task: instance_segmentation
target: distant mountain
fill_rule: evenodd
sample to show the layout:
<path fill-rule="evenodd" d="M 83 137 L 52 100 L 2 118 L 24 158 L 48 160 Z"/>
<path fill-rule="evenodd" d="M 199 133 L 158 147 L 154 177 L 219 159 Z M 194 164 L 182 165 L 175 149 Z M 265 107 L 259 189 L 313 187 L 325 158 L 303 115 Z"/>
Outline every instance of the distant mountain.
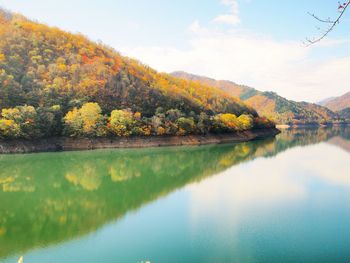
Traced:
<path fill-rule="evenodd" d="M 337 97 L 329 97 L 331 98 L 327 98 L 321 101 L 317 102 L 318 105 L 324 106 L 329 102 L 336 98 Z"/>
<path fill-rule="evenodd" d="M 177 71 L 170 74 L 172 75 L 179 78 L 199 82 L 206 85 L 218 88 L 236 97 L 241 97 L 242 94 L 246 94 L 250 92 L 254 92 L 256 90 L 247 86 L 241 85 L 240 85 L 230 81 L 220 80 L 216 80 L 208 77 L 191 74 L 183 71 Z"/>
<path fill-rule="evenodd" d="M 347 108 L 342 110 L 338 112 L 337 112 L 340 116 L 342 118 L 348 120 L 350 120 L 350 108 Z"/>
<path fill-rule="evenodd" d="M 172 73 L 172 75 L 181 78 L 198 82 L 204 84 L 219 88 L 231 95 L 239 98 L 247 104 L 257 110 L 259 114 L 267 117 L 275 121 L 280 124 L 302 124 L 323 123 L 335 121 L 339 119 L 339 115 L 325 107 L 315 104 L 304 102 L 297 102 L 286 99 L 273 92 L 262 92 L 250 87 L 240 85 L 230 81 L 217 80 L 206 77 L 191 74 L 179 71 Z"/>
<path fill-rule="evenodd" d="M 350 92 L 349 92 L 345 94 L 339 97 L 338 97 L 327 99 L 320 104 L 332 110 L 333 111 L 340 111 L 350 107 Z"/>

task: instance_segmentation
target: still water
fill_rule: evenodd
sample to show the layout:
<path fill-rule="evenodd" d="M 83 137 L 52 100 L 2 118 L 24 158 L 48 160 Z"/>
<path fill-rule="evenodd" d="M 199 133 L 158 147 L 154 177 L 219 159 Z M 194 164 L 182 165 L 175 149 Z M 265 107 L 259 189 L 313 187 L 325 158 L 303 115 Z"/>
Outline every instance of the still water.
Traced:
<path fill-rule="evenodd" d="M 242 263 L 261 262 L 271 263 L 278 262 L 350 262 L 350 128 L 285 131 L 276 138 L 254 142 L 213 146 L 126 150 L 106 150 L 87 152 L 74 152 L 0 156 L 0 262 L 15 263 L 23 254 L 25 263 L 120 262 L 234 262 Z"/>

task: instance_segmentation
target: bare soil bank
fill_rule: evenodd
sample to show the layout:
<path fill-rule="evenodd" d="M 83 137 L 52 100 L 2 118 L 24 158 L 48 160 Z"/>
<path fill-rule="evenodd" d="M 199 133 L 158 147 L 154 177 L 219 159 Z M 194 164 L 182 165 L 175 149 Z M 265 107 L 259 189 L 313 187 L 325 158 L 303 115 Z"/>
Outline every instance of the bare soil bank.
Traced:
<path fill-rule="evenodd" d="M 193 145 L 220 144 L 226 143 L 241 142 L 273 137 L 281 132 L 277 129 L 256 129 L 258 130 L 253 130 L 230 134 L 191 135 L 185 136 L 159 136 L 143 137 L 113 138 L 95 138 L 91 139 L 85 138 L 80 139 L 74 138 L 67 138 L 63 137 L 59 138 L 52 138 L 33 140 L 22 140 L 0 141 L 0 154 L 26 153 L 41 152 L 69 151 L 76 150 L 90 150 L 97 149 L 120 148 L 138 148 L 155 147 L 170 146 Z"/>

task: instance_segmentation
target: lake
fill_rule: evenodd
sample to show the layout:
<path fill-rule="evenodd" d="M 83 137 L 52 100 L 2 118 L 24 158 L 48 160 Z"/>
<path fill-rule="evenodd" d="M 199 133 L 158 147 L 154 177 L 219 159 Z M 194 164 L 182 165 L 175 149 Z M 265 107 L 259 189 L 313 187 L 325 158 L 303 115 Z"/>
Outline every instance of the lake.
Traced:
<path fill-rule="evenodd" d="M 15 263 L 23 254 L 25 263 L 116 262 L 233 262 L 241 263 L 273 262 L 350 262 L 350 128 L 345 128 L 285 130 L 274 139 L 244 143 L 193 147 L 176 147 L 149 149 L 106 150 L 18 155 L 0 155 L 0 262 Z"/>

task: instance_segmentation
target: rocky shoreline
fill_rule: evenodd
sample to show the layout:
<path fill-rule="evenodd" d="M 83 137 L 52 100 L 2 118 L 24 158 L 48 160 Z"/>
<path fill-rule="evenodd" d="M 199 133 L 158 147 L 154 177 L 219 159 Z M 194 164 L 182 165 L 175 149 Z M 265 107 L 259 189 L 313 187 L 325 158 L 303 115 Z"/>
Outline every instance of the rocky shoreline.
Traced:
<path fill-rule="evenodd" d="M 245 131 L 233 134 L 219 134 L 199 135 L 177 136 L 162 136 L 140 137 L 114 138 L 68 138 L 64 137 L 58 138 L 52 138 L 33 140 L 22 140 L 0 141 L 0 154 L 30 153 L 39 152 L 53 152 L 62 151 L 85 150 L 121 148 L 138 148 L 155 147 L 172 146 L 195 145 L 218 144 L 240 142 L 262 139 L 275 136 L 280 133 L 280 130 L 271 128 L 273 129 L 260 129 Z"/>

